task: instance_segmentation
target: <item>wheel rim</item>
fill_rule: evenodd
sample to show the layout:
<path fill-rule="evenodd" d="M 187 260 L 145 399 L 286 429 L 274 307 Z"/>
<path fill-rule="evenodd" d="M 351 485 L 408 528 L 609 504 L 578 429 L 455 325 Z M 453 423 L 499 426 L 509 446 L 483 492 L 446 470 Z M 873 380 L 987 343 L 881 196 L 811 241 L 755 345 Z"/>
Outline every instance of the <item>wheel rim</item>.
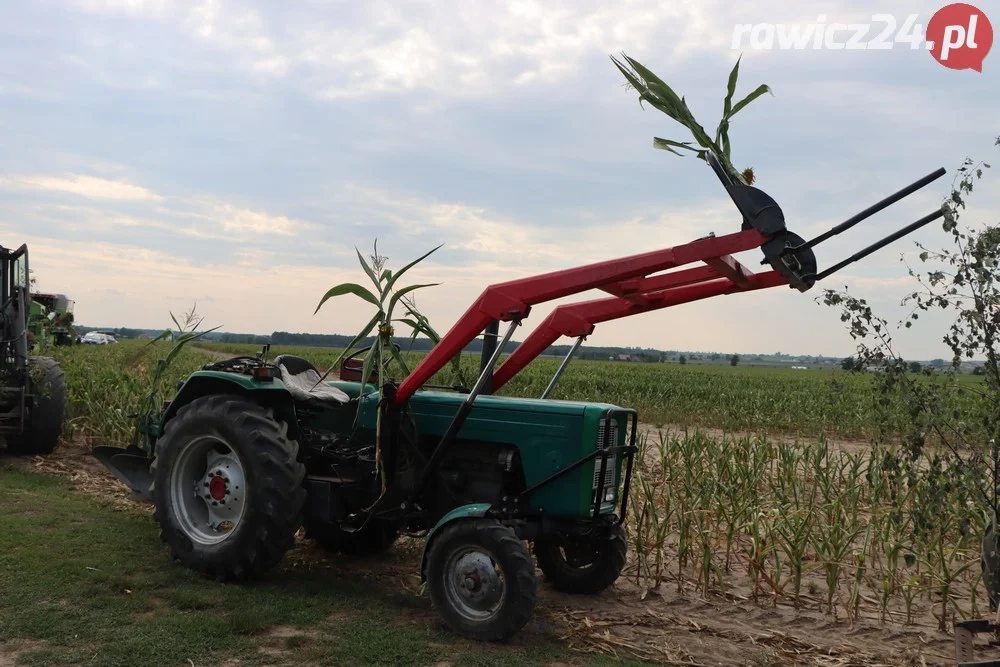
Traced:
<path fill-rule="evenodd" d="M 242 462 L 236 452 L 222 440 L 213 436 L 201 436 L 187 443 L 177 457 L 170 478 L 171 502 L 180 528 L 189 539 L 202 545 L 210 545 L 220 543 L 235 533 L 243 518 L 246 504 L 246 477 Z"/>
<path fill-rule="evenodd" d="M 467 620 L 478 622 L 486 621 L 496 615 L 503 605 L 507 592 L 505 577 L 501 567 L 488 551 L 480 546 L 467 545 L 454 550 L 446 563 L 445 574 L 445 592 L 451 607 Z"/>

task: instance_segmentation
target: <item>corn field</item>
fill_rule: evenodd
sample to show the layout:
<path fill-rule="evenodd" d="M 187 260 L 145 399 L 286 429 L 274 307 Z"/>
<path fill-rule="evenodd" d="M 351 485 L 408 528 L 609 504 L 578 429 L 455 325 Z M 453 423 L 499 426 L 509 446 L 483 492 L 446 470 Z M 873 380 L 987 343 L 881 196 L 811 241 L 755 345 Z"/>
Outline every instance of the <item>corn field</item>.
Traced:
<path fill-rule="evenodd" d="M 989 466 L 949 465 L 949 457 L 939 452 L 914 460 L 892 447 L 853 452 L 833 449 L 827 444 L 792 445 L 769 441 L 765 436 L 713 439 L 700 434 L 655 432 L 639 436 L 639 468 L 633 482 L 629 528 L 636 557 L 635 582 L 649 591 L 665 585 L 692 586 L 704 593 L 741 596 L 763 605 L 787 604 L 817 608 L 836 617 L 852 619 L 873 615 L 883 622 L 911 623 L 916 614 L 933 613 L 943 630 L 951 619 L 980 614 L 985 599 L 979 566 L 980 533 L 987 520 L 984 499 L 991 498 Z"/>
<path fill-rule="evenodd" d="M 96 444 L 127 445 L 130 441 L 143 396 L 149 389 L 157 359 L 168 354 L 171 344 L 166 342 L 148 343 L 140 341 L 124 341 L 115 345 L 96 346 L 84 345 L 53 348 L 66 377 L 68 399 L 66 423 L 72 437 Z M 169 395 L 179 381 L 213 359 L 209 353 L 185 348 L 168 370 L 163 385 Z"/>
<path fill-rule="evenodd" d="M 733 432 L 776 433 L 807 438 L 826 437 L 852 439 L 883 438 L 901 432 L 909 419 L 907 406 L 898 401 L 887 408 L 879 406 L 871 376 L 848 373 L 839 369 L 798 371 L 782 368 L 713 366 L 573 360 L 549 398 L 612 403 L 638 410 L 641 422 L 660 427 L 665 425 L 714 428 Z M 499 391 L 498 395 L 540 397 L 562 359 L 542 357 L 533 362 Z M 975 401 L 975 392 L 982 387 L 982 378 L 961 375 L 950 389 L 949 403 L 940 409 L 961 412 L 973 423 L 981 402 Z M 323 371 L 336 360 L 340 350 L 302 347 L 273 348 L 271 354 L 290 353 L 305 357 Z M 478 372 L 479 356 L 470 354 L 462 357 L 463 376 L 470 387 Z M 203 347 L 235 354 L 247 354 L 259 351 L 259 346 L 212 344 Z M 454 382 L 450 368 L 445 368 L 430 380 L 430 384 L 448 385 Z M 404 355 L 411 369 L 423 356 L 421 352 Z M 881 420 L 887 420 L 880 431 L 872 427 Z"/>

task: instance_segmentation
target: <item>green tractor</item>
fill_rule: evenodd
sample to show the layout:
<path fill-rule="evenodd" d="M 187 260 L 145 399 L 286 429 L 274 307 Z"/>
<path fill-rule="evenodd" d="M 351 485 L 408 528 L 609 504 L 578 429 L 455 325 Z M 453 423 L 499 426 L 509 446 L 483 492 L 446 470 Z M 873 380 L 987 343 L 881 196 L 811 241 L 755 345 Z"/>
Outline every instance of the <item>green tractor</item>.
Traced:
<path fill-rule="evenodd" d="M 713 154 L 707 158 L 739 211 L 742 230 L 721 236 L 710 235 L 687 244 L 489 286 L 405 379 L 390 378 L 386 367 L 362 362 L 358 352 L 342 361 L 337 380 L 327 380 L 305 359 L 287 354 L 268 360 L 269 351 L 215 362 L 187 377 L 157 415 L 140 426 L 142 447 L 96 447 L 92 453 L 139 496 L 155 503 L 154 516 L 173 559 L 218 581 L 247 580 L 276 565 L 292 546 L 298 529 L 331 552 L 367 557 L 388 549 L 401 534 L 425 539 L 420 571 L 434 607 L 447 625 L 462 636 L 486 641 L 507 640 L 532 617 L 537 591 L 536 566 L 555 589 L 574 594 L 597 594 L 613 585 L 626 565 L 628 497 L 636 450 L 637 412 L 612 404 L 547 399 L 579 345 L 598 323 L 708 298 L 782 286 L 804 291 L 835 271 L 942 216 L 940 210 L 819 274 L 812 247 L 903 197 L 904 190 L 809 243 L 787 230 L 779 205 L 759 189 L 733 182 Z M 563 335 L 577 340 L 540 398 L 499 397 L 495 392 Z M 472 388 L 433 386 L 427 383 L 479 335 L 484 335 L 480 373 Z M 560 305 L 497 366 L 514 332 L 535 305 L 592 290 L 603 289 L 607 297 Z M 771 269 L 755 273 L 733 257 L 736 253 L 760 250 Z M 943 169 L 908 188 L 909 193 L 944 174 Z M 510 323 L 502 338 L 499 322 Z"/>
<path fill-rule="evenodd" d="M 0 324 L 2 335 L 0 339 L 0 432 L 9 453 L 35 455 L 51 453 L 56 447 L 61 433 L 66 402 L 66 390 L 63 372 L 53 358 L 38 356 L 30 356 L 29 327 L 32 321 L 32 301 L 29 281 L 28 248 L 23 244 L 18 250 L 11 250 L 0 247 Z"/>

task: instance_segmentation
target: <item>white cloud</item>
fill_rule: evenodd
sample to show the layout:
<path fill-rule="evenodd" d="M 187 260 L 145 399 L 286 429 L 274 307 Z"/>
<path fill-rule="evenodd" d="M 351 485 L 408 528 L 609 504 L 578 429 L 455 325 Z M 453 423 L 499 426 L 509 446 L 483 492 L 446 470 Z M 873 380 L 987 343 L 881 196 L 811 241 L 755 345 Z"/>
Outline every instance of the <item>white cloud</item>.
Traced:
<path fill-rule="evenodd" d="M 124 13 L 130 16 L 136 16 L 149 15 L 158 16 L 169 10 L 172 4 L 171 0 L 77 0 L 73 3 L 82 11 L 93 13 Z"/>
<path fill-rule="evenodd" d="M 162 201 L 163 197 L 143 187 L 132 184 L 122 180 L 112 180 L 84 175 L 70 175 L 65 177 L 45 176 L 24 176 L 0 177 L 0 186 L 12 189 L 37 190 L 75 195 L 91 199 L 99 199 L 123 201 Z"/>
<path fill-rule="evenodd" d="M 257 211 L 235 207 L 230 204 L 215 206 L 213 214 L 221 223 L 222 229 L 229 232 L 257 234 L 274 234 L 284 236 L 294 236 L 297 232 L 298 224 L 287 217 L 280 215 L 276 216 Z"/>

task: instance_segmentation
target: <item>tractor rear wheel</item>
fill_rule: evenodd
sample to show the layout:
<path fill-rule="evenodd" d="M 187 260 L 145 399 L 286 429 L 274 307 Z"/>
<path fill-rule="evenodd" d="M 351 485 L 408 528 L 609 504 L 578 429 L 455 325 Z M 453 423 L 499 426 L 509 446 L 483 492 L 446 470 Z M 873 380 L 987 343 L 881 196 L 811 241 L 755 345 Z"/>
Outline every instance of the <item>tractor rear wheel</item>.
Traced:
<path fill-rule="evenodd" d="M 617 525 L 605 536 L 599 539 L 565 534 L 548 535 L 537 539 L 534 543 L 534 552 L 540 569 L 557 590 L 573 594 L 597 594 L 608 588 L 617 581 L 626 563 L 627 541 L 623 526 Z"/>
<path fill-rule="evenodd" d="M 279 562 L 286 551 L 293 546 L 295 534 L 301 525 L 306 494 L 304 486 L 305 468 L 298 460 L 298 443 L 287 436 L 287 425 L 275 418 L 272 410 L 233 394 L 201 397 L 182 407 L 166 424 L 150 470 L 154 481 L 150 489 L 155 505 L 154 515 L 173 558 L 188 567 L 220 581 L 248 579 Z"/>
<path fill-rule="evenodd" d="M 428 549 L 426 575 L 432 604 L 449 627 L 461 636 L 480 641 L 501 641 L 510 638 L 528 622 L 533 614 L 537 585 L 534 565 L 525 545 L 510 528 L 495 521 L 482 519 L 456 522 L 445 526 L 433 537 Z"/>
<path fill-rule="evenodd" d="M 399 535 L 398 528 L 394 523 L 372 519 L 359 530 L 351 532 L 345 530 L 336 522 L 313 518 L 307 516 L 304 523 L 306 537 L 314 540 L 325 550 L 351 556 L 373 556 L 386 551 L 394 544 Z"/>
<path fill-rule="evenodd" d="M 46 357 L 31 357 L 28 363 L 29 374 L 28 389 L 34 396 L 34 402 L 27 417 L 25 429 L 22 433 L 8 435 L 7 446 L 9 452 L 16 455 L 41 455 L 50 453 L 57 447 L 61 433 L 66 403 L 66 389 L 64 373 L 54 359 Z"/>

